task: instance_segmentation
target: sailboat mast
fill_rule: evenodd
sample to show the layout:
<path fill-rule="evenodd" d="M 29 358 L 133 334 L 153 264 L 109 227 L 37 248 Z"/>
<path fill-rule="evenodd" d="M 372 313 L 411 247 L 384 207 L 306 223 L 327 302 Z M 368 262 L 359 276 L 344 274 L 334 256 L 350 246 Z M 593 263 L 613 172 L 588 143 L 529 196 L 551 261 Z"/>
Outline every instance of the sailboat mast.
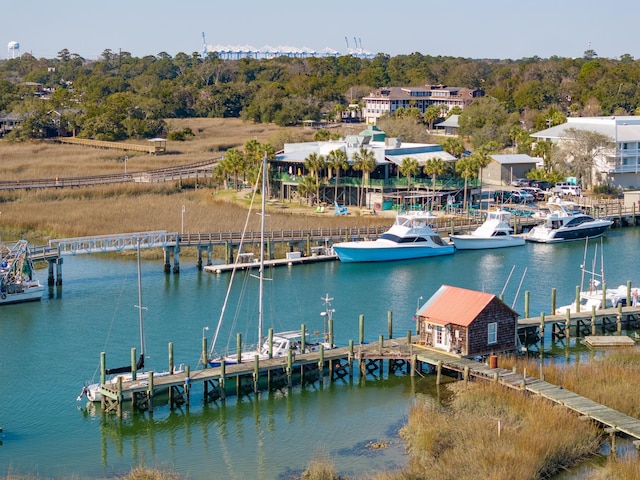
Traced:
<path fill-rule="evenodd" d="M 142 297 L 142 291 L 141 268 L 140 241 L 138 238 L 137 243 L 137 264 L 138 286 L 138 303 L 137 307 L 139 311 L 139 319 L 140 341 L 140 347 L 141 351 L 140 353 L 143 357 L 145 348 L 144 341 L 143 314 L 142 312 L 143 308 Z"/>
<path fill-rule="evenodd" d="M 259 294 L 258 341 L 257 348 L 260 349 L 262 343 L 263 333 L 263 321 L 264 317 L 263 312 L 263 294 L 264 272 L 264 245 L 265 223 L 266 191 L 266 178 L 267 158 L 266 153 L 263 158 L 262 169 L 261 205 L 261 224 L 260 247 L 259 281 Z"/>

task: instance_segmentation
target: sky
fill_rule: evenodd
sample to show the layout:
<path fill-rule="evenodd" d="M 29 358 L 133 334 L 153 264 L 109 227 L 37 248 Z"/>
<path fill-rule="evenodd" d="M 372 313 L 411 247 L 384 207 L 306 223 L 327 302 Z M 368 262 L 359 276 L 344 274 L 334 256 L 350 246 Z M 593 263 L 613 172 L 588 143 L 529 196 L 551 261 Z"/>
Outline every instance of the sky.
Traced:
<path fill-rule="evenodd" d="M 487 0 L 483 1 L 459 0 L 449 2 L 426 0 L 365 1 L 351 2 L 332 0 L 311 1 L 219 0 L 108 0 L 104 2 L 69 0 L 64 2 L 4 0 L 0 15 L 0 58 L 11 58 L 8 42 L 19 42 L 18 54 L 27 52 L 38 58 L 54 58 L 64 48 L 87 59 L 97 59 L 105 49 L 128 52 L 136 58 L 165 52 L 170 54 L 203 52 L 203 32 L 208 45 L 250 45 L 254 47 L 287 45 L 318 50 L 328 47 L 343 53 L 357 46 L 374 54 L 383 53 L 392 56 L 419 52 L 425 55 L 473 58 L 516 59 L 531 57 L 580 57 L 590 48 L 600 57 L 618 58 L 625 53 L 640 59 L 639 31 L 640 2 L 636 0 L 614 0 L 610 3 L 591 0 Z"/>

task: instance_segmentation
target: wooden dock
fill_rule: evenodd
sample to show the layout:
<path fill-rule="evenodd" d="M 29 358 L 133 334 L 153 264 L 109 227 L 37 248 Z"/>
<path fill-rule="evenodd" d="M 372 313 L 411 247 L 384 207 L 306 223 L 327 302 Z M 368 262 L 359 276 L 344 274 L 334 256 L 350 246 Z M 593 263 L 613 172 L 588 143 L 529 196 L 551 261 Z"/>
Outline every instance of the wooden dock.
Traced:
<path fill-rule="evenodd" d="M 268 268 L 270 267 L 289 266 L 300 264 L 338 260 L 338 255 L 331 253 L 328 254 L 314 254 L 310 256 L 293 256 L 286 258 L 281 258 L 266 260 L 264 262 L 264 266 Z M 250 257 L 243 262 L 228 264 L 223 264 L 204 266 L 202 270 L 219 274 L 224 272 L 228 272 L 234 270 L 248 270 L 256 268 L 260 265 L 258 261 L 255 261 Z"/>
<path fill-rule="evenodd" d="M 355 345 L 351 340 L 348 346 L 295 355 L 290 351 L 288 356 L 259 361 L 258 359 L 244 363 L 190 371 L 189 366 L 181 373 L 154 378 L 150 371 L 149 380 L 124 382 L 120 379 L 114 386 L 102 385 L 101 390 L 103 411 L 122 415 L 124 401 L 130 399 L 134 407 L 153 411 L 153 396 L 161 391 L 168 391 L 170 408 L 189 403 L 192 385 L 202 383 L 204 403 L 223 400 L 229 395 L 241 395 L 258 394 L 260 390 L 291 389 L 294 383 L 307 384 L 317 382 L 322 385 L 326 377 L 329 382 L 346 381 L 347 377 L 353 379 L 356 363 L 360 381 L 364 381 L 368 375 L 382 374 L 385 360 L 389 372 L 399 372 L 411 375 L 435 372 L 437 384 L 441 382 L 444 371 L 464 381 L 475 380 L 491 381 L 509 388 L 541 396 L 576 413 L 606 429 L 615 439 L 615 434 L 622 433 L 635 439 L 635 444 L 640 446 L 640 421 L 554 384 L 498 367 L 496 357 L 490 356 L 488 364 L 422 346 L 415 343 L 419 338 L 408 331 L 406 338 L 384 339 L 381 334 L 378 342 Z"/>

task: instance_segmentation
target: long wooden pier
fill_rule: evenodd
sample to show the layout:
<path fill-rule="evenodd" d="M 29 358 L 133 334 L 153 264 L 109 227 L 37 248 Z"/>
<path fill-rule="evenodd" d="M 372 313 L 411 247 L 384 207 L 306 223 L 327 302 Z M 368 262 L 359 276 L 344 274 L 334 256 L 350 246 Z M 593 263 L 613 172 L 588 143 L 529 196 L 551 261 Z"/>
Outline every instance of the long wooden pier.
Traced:
<path fill-rule="evenodd" d="M 476 380 L 490 381 L 509 388 L 543 397 L 597 423 L 615 438 L 615 434 L 622 433 L 635 439 L 634 443 L 640 447 L 640 421 L 554 384 L 499 367 L 490 360 L 488 364 L 422 346 L 415 343 L 418 339 L 409 331 L 405 338 L 385 339 L 380 335 L 379 342 L 355 345 L 351 340 L 348 346 L 295 355 L 290 350 L 288 356 L 244 363 L 196 370 L 192 371 L 187 367 L 184 372 L 154 378 L 151 371 L 148 380 L 123 382 L 121 376 L 116 384 L 101 386 L 103 411 L 115 413 L 121 417 L 124 400 L 131 399 L 135 408 L 153 410 L 153 397 L 159 391 L 168 391 L 170 408 L 189 403 L 193 384 L 203 384 L 203 402 L 222 401 L 229 395 L 257 394 L 262 390 L 292 388 L 294 382 L 305 384 L 317 382 L 323 384 L 326 375 L 329 382 L 343 381 L 348 377 L 353 378 L 356 365 L 360 380 L 365 381 L 366 376 L 383 370 L 385 360 L 389 372 L 403 372 L 412 376 L 428 371 L 437 374 L 436 382 L 441 383 L 443 373 L 448 372 L 463 381 Z"/>

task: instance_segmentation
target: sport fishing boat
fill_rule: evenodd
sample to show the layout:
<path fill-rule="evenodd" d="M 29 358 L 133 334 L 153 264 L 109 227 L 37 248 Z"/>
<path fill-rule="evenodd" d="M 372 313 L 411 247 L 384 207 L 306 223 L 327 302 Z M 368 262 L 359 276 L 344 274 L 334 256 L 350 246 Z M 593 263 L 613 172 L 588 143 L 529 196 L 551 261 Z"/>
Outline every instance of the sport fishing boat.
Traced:
<path fill-rule="evenodd" d="M 24 240 L 20 240 L 11 247 L 0 246 L 0 305 L 41 300 L 45 287 L 38 281 L 28 247 L 28 242 Z"/>
<path fill-rule="evenodd" d="M 373 262 L 415 259 L 441 255 L 453 254 L 455 250 L 454 246 L 446 242 L 432 229 L 431 224 L 435 216 L 429 212 L 419 211 L 411 211 L 398 214 L 392 227 L 375 240 L 367 241 L 341 242 L 333 245 L 333 249 L 342 262 Z"/>
<path fill-rule="evenodd" d="M 525 240 L 521 236 L 511 235 L 512 229 L 509 223 L 509 219 L 514 215 L 510 212 L 502 209 L 488 212 L 485 222 L 479 227 L 469 234 L 457 235 L 449 235 L 457 250 L 466 250 L 489 249 L 525 245 Z"/>
<path fill-rule="evenodd" d="M 529 241 L 545 243 L 552 243 L 579 240 L 587 238 L 595 238 L 601 236 L 610 227 L 613 222 L 606 219 L 597 219 L 587 214 L 583 213 L 575 202 L 564 201 L 558 198 L 553 198 L 547 204 L 549 211 L 543 223 L 534 227 L 526 234 L 525 239 Z"/>

